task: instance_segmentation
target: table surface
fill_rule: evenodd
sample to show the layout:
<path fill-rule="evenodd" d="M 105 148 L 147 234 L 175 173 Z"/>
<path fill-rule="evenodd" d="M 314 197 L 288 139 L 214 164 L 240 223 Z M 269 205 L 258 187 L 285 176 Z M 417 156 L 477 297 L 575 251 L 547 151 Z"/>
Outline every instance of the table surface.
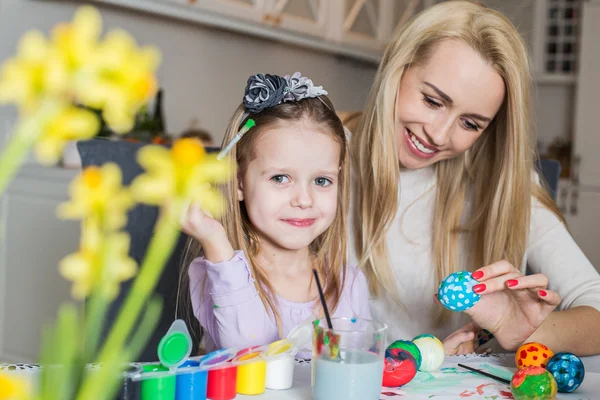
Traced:
<path fill-rule="evenodd" d="M 474 355 L 447 357 L 440 370 L 432 373 L 421 372 L 408 384 L 401 388 L 382 388 L 381 400 L 401 398 L 416 400 L 428 399 L 445 400 L 466 398 L 470 400 L 489 399 L 501 400 L 512 399 L 509 386 L 486 377 L 464 370 L 456 365 L 459 363 L 482 369 L 499 376 L 509 379 L 516 370 L 514 360 L 514 354 L 494 354 L 490 355 Z M 293 388 L 284 391 L 266 390 L 263 394 L 255 396 L 237 395 L 236 400 L 250 399 L 257 400 L 312 400 L 311 383 L 311 362 L 298 361 L 295 366 Z M 570 399 L 577 400 L 600 399 L 600 355 L 592 357 L 582 357 L 585 367 L 585 377 L 583 383 L 573 394 L 558 394 L 557 399 Z M 35 379 L 40 366 L 27 364 L 0 364 L 0 372 L 17 374 L 24 378 Z"/>
<path fill-rule="evenodd" d="M 494 369 L 495 374 L 500 375 L 500 370 L 504 370 L 503 378 L 510 377 L 516 369 L 514 361 L 514 354 L 501 354 L 484 356 L 474 355 L 447 357 L 439 372 L 430 373 L 419 372 L 415 379 L 404 387 L 397 389 L 382 388 L 382 394 L 380 399 L 410 398 L 411 400 L 430 399 L 433 395 L 435 400 L 458 399 L 466 397 L 470 400 L 483 399 L 513 399 L 510 395 L 510 386 L 485 377 L 456 368 L 458 363 L 476 367 L 487 366 Z M 294 384 L 291 389 L 282 391 L 268 390 L 263 394 L 258 396 L 250 396 L 238 395 L 235 399 L 274 400 L 312 400 L 311 385 L 311 363 L 302 362 L 295 365 Z M 600 356 L 582 358 L 586 369 L 586 373 L 583 383 L 573 394 L 558 394 L 557 399 L 571 399 L 584 400 L 600 398 Z"/>

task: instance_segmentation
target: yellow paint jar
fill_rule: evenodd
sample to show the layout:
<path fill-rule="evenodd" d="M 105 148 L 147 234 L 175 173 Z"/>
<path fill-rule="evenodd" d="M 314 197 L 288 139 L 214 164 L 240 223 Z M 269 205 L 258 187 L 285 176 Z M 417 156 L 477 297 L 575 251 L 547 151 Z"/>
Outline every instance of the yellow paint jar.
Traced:
<path fill-rule="evenodd" d="M 237 377 L 236 390 L 238 394 L 249 395 L 257 395 L 265 392 L 266 384 L 266 370 L 267 364 L 263 357 L 263 348 L 259 351 L 252 351 L 237 357 L 234 361 L 238 366 Z"/>

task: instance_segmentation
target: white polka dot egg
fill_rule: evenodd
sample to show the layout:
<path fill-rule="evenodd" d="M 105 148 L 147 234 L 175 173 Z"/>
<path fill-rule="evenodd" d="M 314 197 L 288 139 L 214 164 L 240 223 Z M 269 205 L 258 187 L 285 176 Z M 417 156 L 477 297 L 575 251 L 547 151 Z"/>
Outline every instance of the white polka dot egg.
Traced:
<path fill-rule="evenodd" d="M 460 271 L 451 274 L 443 280 L 438 289 L 438 299 L 444 307 L 453 311 L 464 311 L 469 309 L 475 305 L 481 297 L 471 289 L 478 283 L 475 279 L 473 279 L 470 272 Z"/>

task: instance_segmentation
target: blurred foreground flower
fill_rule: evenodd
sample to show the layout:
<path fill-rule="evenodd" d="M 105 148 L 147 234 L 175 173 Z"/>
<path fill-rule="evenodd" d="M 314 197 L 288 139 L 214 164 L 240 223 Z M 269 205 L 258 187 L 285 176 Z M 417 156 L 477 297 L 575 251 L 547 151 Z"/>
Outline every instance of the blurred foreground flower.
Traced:
<path fill-rule="evenodd" d="M 0 374 L 0 400 L 24 400 L 29 399 L 29 389 L 27 384 L 21 379 L 17 377 L 4 374 Z"/>
<path fill-rule="evenodd" d="M 176 141 L 170 150 L 160 146 L 146 146 L 138 152 L 138 162 L 148 171 L 134 180 L 131 189 L 136 199 L 147 204 L 156 205 L 170 203 L 180 208 L 191 201 L 201 206 L 215 216 L 219 215 L 223 206 L 223 196 L 212 185 L 226 182 L 230 177 L 231 172 L 229 165 L 226 161 L 218 161 L 215 155 L 207 154 L 201 142 L 194 138 L 185 138 Z M 172 210 L 175 217 L 179 218 L 180 210 Z"/>
<path fill-rule="evenodd" d="M 126 31 L 117 30 L 108 34 L 104 42 L 100 44 L 91 62 L 87 63 L 77 78 L 76 83 L 76 94 L 80 102 L 90 107 L 103 110 L 103 119 L 118 133 L 126 133 L 134 126 L 136 112 L 157 92 L 157 82 L 154 74 L 160 62 L 160 54 L 156 49 L 149 47 L 138 49 L 135 41 Z"/>
<path fill-rule="evenodd" d="M 85 6 L 78 9 L 72 22 L 57 25 L 48 39 L 39 31 L 31 31 L 25 34 L 18 44 L 17 54 L 0 66 L 0 104 L 13 104 L 18 108 L 20 120 L 12 137 L 0 159 L 0 195 L 25 159 L 29 150 L 35 146 L 37 159 L 44 165 L 53 164 L 59 161 L 67 141 L 88 139 L 96 135 L 100 128 L 100 122 L 95 114 L 84 109 L 86 107 L 100 111 L 108 125 L 116 132 L 124 133 L 133 127 L 137 110 L 155 94 L 157 87 L 155 73 L 160 61 L 159 51 L 152 47 L 138 48 L 134 39 L 124 31 L 116 30 L 108 33 L 104 39 L 100 37 L 102 22 L 99 12 L 91 6 Z"/>
<path fill-rule="evenodd" d="M 107 163 L 100 167 L 93 166 L 87 167 L 74 179 L 69 188 L 71 200 L 60 205 L 58 209 L 58 216 L 65 219 L 87 219 L 97 224 L 99 228 L 105 231 L 114 231 L 124 227 L 129 209 L 134 206 L 134 201 L 129 191 L 122 186 L 122 172 L 115 163 Z"/>
<path fill-rule="evenodd" d="M 119 284 L 135 275 L 136 262 L 128 256 L 130 240 L 129 234 L 117 231 L 125 226 L 127 218 L 127 212 L 134 204 L 129 191 L 122 186 L 122 173 L 115 163 L 108 163 L 100 167 L 92 166 L 84 169 L 80 175 L 73 180 L 70 187 L 71 200 L 58 206 L 58 215 L 63 219 L 82 219 L 81 245 L 80 250 L 63 259 L 60 264 L 60 272 L 67 279 L 73 281 L 73 297 L 77 299 L 85 299 L 97 286 L 102 297 L 112 299 L 118 294 Z"/>

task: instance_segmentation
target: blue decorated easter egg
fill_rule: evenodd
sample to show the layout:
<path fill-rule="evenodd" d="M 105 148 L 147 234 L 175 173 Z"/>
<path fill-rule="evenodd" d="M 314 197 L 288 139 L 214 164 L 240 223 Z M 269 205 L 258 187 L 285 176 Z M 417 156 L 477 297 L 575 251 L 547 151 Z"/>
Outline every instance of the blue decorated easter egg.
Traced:
<path fill-rule="evenodd" d="M 453 311 L 463 311 L 467 310 L 476 304 L 480 300 L 480 295 L 476 293 L 471 289 L 478 283 L 475 279 L 473 279 L 470 272 L 461 271 L 452 273 L 441 282 L 438 291 L 438 299 L 444 307 Z"/>
<path fill-rule="evenodd" d="M 562 393 L 570 393 L 577 389 L 581 384 L 584 378 L 585 372 L 584 365 L 580 358 L 571 353 L 565 352 L 560 352 L 551 357 L 547 364 L 546 369 L 553 375 L 557 383 L 558 391 Z"/>

